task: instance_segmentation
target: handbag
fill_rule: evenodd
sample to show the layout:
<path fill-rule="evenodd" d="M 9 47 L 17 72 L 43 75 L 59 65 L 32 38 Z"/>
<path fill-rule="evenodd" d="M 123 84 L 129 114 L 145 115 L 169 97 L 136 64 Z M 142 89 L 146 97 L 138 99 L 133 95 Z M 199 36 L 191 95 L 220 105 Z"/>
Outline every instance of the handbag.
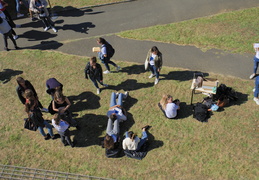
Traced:
<path fill-rule="evenodd" d="M 149 63 L 147 59 L 146 58 L 144 66 L 145 68 L 146 71 L 148 68 L 148 63 Z"/>
<path fill-rule="evenodd" d="M 24 128 L 32 131 L 37 131 L 38 127 L 37 126 L 30 118 L 26 118 L 24 124 Z"/>

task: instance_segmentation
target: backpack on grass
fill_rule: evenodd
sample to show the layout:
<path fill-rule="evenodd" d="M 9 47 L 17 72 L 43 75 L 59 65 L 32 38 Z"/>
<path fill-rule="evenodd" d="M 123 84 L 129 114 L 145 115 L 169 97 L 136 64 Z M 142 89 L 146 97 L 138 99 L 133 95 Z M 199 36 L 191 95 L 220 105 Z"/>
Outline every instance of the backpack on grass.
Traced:
<path fill-rule="evenodd" d="M 208 108 L 205 104 L 199 103 L 197 103 L 194 107 L 194 112 L 193 117 L 199 121 L 202 122 L 207 122 L 210 117 L 210 111 L 209 113 Z"/>

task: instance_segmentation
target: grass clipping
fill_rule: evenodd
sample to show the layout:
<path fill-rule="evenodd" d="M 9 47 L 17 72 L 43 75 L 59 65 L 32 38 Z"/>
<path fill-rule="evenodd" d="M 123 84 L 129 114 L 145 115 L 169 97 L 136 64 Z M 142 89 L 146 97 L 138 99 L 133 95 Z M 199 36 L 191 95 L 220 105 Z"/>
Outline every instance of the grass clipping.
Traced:
<path fill-rule="evenodd" d="M 90 80 L 84 79 L 84 68 L 89 58 L 61 54 L 53 52 L 24 50 L 16 52 L 4 52 L 0 53 L 1 71 L 1 85 L 0 92 L 1 99 L 0 124 L 0 163 L 5 164 L 82 174 L 119 179 L 232 179 L 256 179 L 258 175 L 257 166 L 258 148 L 256 131 L 258 126 L 258 107 L 252 100 L 253 81 L 247 81 L 236 78 L 228 77 L 210 73 L 211 78 L 218 78 L 220 82 L 234 88 L 239 93 L 239 99 L 221 112 L 214 112 L 208 123 L 201 123 L 192 118 L 192 107 L 190 103 L 191 92 L 190 88 L 193 72 L 189 70 L 163 67 L 161 74 L 161 80 L 158 85 L 154 86 L 154 79 L 149 79 L 150 72 L 144 72 L 144 65 L 116 61 L 122 68 L 121 72 L 104 75 L 104 83 L 110 84 L 109 88 L 103 89 L 100 95 L 96 95 L 96 90 Z M 24 107 L 20 102 L 15 91 L 17 76 L 22 76 L 33 84 L 44 107 L 49 105 L 51 98 L 46 92 L 45 82 L 49 78 L 54 77 L 64 84 L 64 93 L 73 103 L 71 111 L 77 115 L 76 119 L 81 127 L 80 131 L 70 127 L 72 138 L 77 141 L 77 147 L 73 148 L 63 146 L 59 139 L 45 141 L 38 131 L 34 132 L 23 129 L 25 116 Z M 121 125 L 121 135 L 127 130 L 132 130 L 140 135 L 142 127 L 147 124 L 153 125 L 149 139 L 151 143 L 150 150 L 142 162 L 124 157 L 117 159 L 109 159 L 105 157 L 104 152 L 100 145 L 100 138 L 104 136 L 107 123 L 106 113 L 109 107 L 110 95 L 113 91 L 130 91 L 130 97 L 123 103 L 128 112 L 128 120 Z M 170 120 L 165 118 L 157 105 L 163 94 L 170 94 L 182 101 L 179 120 Z M 194 95 L 194 103 L 202 100 L 203 95 Z M 44 119 L 51 120 L 51 116 L 44 113 Z"/>

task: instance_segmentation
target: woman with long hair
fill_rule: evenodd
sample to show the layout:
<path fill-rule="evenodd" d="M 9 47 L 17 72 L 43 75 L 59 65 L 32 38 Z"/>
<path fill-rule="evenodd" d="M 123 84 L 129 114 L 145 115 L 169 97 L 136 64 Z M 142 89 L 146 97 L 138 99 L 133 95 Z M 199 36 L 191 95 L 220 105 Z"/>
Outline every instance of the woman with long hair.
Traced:
<path fill-rule="evenodd" d="M 177 110 L 181 109 L 180 108 L 180 101 L 178 99 L 174 100 L 173 101 L 173 97 L 170 95 L 163 95 L 163 96 L 158 105 L 162 111 L 163 111 L 167 118 L 171 119 L 176 117 L 177 115 Z"/>
<path fill-rule="evenodd" d="M 148 65 L 151 72 L 151 76 L 150 74 L 149 78 L 153 78 L 155 75 L 156 77 L 154 84 L 156 85 L 159 81 L 159 77 L 163 62 L 162 59 L 162 54 L 158 49 L 156 46 L 153 46 L 148 52 L 147 54 L 146 61 L 148 61 Z"/>
<path fill-rule="evenodd" d="M 42 114 L 38 106 L 38 101 L 35 97 L 33 91 L 30 89 L 26 89 L 24 94 L 26 99 L 25 106 L 25 111 L 28 115 L 28 116 L 34 123 L 34 124 L 38 126 L 38 130 L 39 130 L 42 136 L 44 136 L 45 141 L 46 140 L 50 138 L 55 139 L 55 137 L 52 130 L 52 126 L 46 121 L 43 119 Z M 43 128 L 46 127 L 48 130 L 48 134 L 46 134 Z"/>

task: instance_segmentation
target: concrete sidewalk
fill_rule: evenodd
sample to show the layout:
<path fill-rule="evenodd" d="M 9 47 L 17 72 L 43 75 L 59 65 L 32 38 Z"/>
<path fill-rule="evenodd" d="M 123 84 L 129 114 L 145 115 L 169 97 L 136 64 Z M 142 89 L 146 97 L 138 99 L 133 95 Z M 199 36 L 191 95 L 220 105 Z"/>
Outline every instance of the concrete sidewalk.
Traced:
<path fill-rule="evenodd" d="M 140 0 L 129 2 L 91 8 L 78 9 L 71 11 L 58 12 L 59 17 L 55 20 L 56 28 L 60 31 L 56 34 L 51 30 L 44 32 L 42 22 L 31 22 L 29 18 L 19 19 L 15 21 L 18 24 L 22 24 L 22 28 L 15 29 L 20 38 L 17 41 L 18 46 L 25 49 L 31 49 L 54 50 L 66 53 L 84 56 L 91 56 L 96 54 L 91 52 L 92 46 L 97 46 L 96 41 L 96 37 L 103 36 L 115 47 L 116 52 L 113 58 L 118 60 L 143 63 L 147 52 L 155 44 L 162 52 L 165 66 L 179 67 L 209 72 L 213 72 L 247 79 L 252 72 L 253 66 L 253 54 L 243 54 L 245 55 L 227 53 L 217 50 L 212 50 L 203 52 L 195 47 L 189 46 L 180 46 L 172 44 L 144 41 L 139 41 L 120 38 L 113 34 L 121 31 L 140 28 L 160 24 L 166 24 L 211 15 L 222 12 L 259 6 L 259 0 L 217 0 L 197 0 L 193 2 L 189 0 L 183 0 L 180 2 L 176 0 L 159 0 L 159 4 L 157 0 Z M 9 42 L 9 48 L 13 49 L 11 41 Z M 4 49 L 2 43 L 0 43 L 0 50 Z M 157 13 L 153 13 L 152 9 L 155 9 Z"/>

